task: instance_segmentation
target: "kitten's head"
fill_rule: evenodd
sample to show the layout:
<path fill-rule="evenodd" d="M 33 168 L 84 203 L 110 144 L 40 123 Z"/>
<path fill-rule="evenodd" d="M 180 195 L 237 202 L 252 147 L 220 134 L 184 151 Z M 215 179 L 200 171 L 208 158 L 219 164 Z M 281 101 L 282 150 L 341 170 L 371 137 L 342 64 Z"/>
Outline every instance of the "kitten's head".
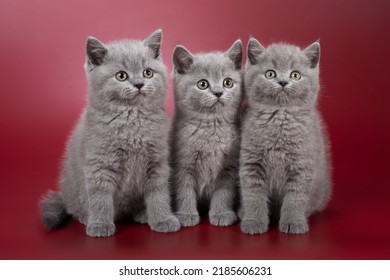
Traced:
<path fill-rule="evenodd" d="M 91 90 L 89 98 L 91 103 L 96 106 L 105 108 L 110 107 L 137 105 L 163 105 L 166 89 L 166 69 L 161 59 L 160 49 L 162 34 L 162 30 L 157 30 L 144 41 L 136 41 L 124 40 L 115 42 L 105 45 L 95 38 L 91 37 L 87 38 L 86 47 L 87 60 L 85 66 Z"/>
<path fill-rule="evenodd" d="M 313 106 L 316 100 L 319 88 L 319 72 L 320 44 L 316 42 L 302 50 L 295 46 L 284 44 L 274 44 L 265 49 L 256 39 L 252 38 L 249 40 L 247 52 L 248 57 L 247 68 L 245 78 L 245 87 L 249 106 L 256 104 L 261 104 L 285 107 L 295 106 L 302 107 Z"/>
<path fill-rule="evenodd" d="M 173 52 L 175 99 L 177 109 L 189 114 L 202 116 L 229 113 L 235 113 L 239 108 L 242 97 L 242 43 L 238 39 L 227 52 L 216 52 L 193 55 L 187 49 L 182 46 L 177 46 Z"/>

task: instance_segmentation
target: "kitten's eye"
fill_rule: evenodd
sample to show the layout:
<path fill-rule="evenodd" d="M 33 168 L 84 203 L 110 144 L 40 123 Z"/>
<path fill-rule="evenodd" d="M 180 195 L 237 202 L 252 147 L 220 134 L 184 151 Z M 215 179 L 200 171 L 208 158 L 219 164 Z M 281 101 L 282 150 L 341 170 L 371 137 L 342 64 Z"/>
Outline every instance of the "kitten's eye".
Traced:
<path fill-rule="evenodd" d="M 209 84 L 207 80 L 203 79 L 199 81 L 198 80 L 197 86 L 199 89 L 204 90 L 208 88 L 209 86 Z"/>
<path fill-rule="evenodd" d="M 234 84 L 233 80 L 230 78 L 226 78 L 225 80 L 224 78 L 223 85 L 225 88 L 232 88 Z"/>
<path fill-rule="evenodd" d="M 117 72 L 115 76 L 118 81 L 124 81 L 126 80 L 128 76 L 126 72 L 122 71 L 118 71 L 120 72 Z"/>
<path fill-rule="evenodd" d="M 300 80 L 301 78 L 301 74 L 297 71 L 293 71 L 292 73 L 291 71 L 290 78 L 296 81 Z"/>
<path fill-rule="evenodd" d="M 154 75 L 154 74 L 153 70 L 152 70 L 148 68 L 149 69 L 145 69 L 143 72 L 143 75 L 144 77 L 149 79 L 153 77 Z"/>
<path fill-rule="evenodd" d="M 267 72 L 266 70 L 265 77 L 268 79 L 274 79 L 276 76 L 276 72 L 272 70 L 268 70 Z"/>

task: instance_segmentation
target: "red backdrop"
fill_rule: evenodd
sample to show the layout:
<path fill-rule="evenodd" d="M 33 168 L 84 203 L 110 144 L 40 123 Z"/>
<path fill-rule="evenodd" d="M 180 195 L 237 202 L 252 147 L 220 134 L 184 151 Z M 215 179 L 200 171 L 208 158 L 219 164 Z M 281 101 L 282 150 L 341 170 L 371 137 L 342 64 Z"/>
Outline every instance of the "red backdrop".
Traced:
<path fill-rule="evenodd" d="M 390 214 L 389 154 L 390 132 L 389 128 L 390 24 L 390 2 L 385 0 L 267 1 L 179 1 L 92 1 L 0 0 L 0 172 L 1 176 L 0 205 L 0 259 L 13 259 L 111 258 L 118 259 L 179 258 L 304 259 L 361 259 L 390 258 L 390 226 L 388 222 Z M 320 107 L 328 127 L 332 144 L 334 173 L 334 196 L 327 210 L 311 218 L 311 232 L 305 235 L 291 236 L 279 233 L 276 227 L 262 236 L 248 236 L 240 233 L 238 225 L 227 228 L 211 227 L 205 219 L 199 227 L 185 229 L 173 234 L 160 234 L 152 232 L 144 225 L 120 226 L 117 236 L 105 239 L 92 239 L 85 236 L 83 226 L 73 221 L 60 231 L 48 232 L 43 229 L 38 217 L 38 201 L 41 194 L 56 185 L 60 162 L 67 136 L 85 103 L 87 86 L 83 68 L 85 39 L 90 34 L 105 42 L 125 38 L 144 38 L 159 27 L 163 29 L 163 59 L 172 71 L 171 53 L 176 44 L 183 44 L 192 52 L 228 49 L 237 38 L 242 38 L 245 47 L 250 34 L 265 45 L 281 41 L 298 44 L 303 47 L 320 38 L 321 43 L 321 73 L 322 85 Z M 173 99 L 171 81 L 166 105 L 168 112 L 172 115 Z"/>

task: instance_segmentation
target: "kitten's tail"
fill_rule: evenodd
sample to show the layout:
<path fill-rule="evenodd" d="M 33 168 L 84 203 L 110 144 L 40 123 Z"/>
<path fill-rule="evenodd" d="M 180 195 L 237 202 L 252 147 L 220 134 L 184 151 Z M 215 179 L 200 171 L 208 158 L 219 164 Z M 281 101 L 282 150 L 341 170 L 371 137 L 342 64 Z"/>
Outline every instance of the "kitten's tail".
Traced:
<path fill-rule="evenodd" d="M 51 230 L 59 228 L 67 219 L 69 215 L 66 213 L 65 204 L 62 196 L 60 192 L 50 191 L 44 196 L 41 201 L 41 216 L 43 223 L 47 229 Z"/>

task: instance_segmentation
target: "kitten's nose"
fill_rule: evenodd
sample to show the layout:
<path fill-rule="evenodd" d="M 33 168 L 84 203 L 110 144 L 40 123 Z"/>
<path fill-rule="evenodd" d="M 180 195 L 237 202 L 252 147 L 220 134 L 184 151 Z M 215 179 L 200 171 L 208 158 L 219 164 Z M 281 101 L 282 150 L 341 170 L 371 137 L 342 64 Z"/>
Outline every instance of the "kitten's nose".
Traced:
<path fill-rule="evenodd" d="M 144 83 L 138 83 L 134 85 L 136 88 L 140 90 L 144 85 Z"/>
<path fill-rule="evenodd" d="M 217 92 L 213 93 L 217 98 L 218 98 L 223 95 L 223 92 Z"/>
<path fill-rule="evenodd" d="M 285 87 L 288 83 L 289 82 L 283 81 L 279 81 L 278 83 L 283 87 Z"/>

